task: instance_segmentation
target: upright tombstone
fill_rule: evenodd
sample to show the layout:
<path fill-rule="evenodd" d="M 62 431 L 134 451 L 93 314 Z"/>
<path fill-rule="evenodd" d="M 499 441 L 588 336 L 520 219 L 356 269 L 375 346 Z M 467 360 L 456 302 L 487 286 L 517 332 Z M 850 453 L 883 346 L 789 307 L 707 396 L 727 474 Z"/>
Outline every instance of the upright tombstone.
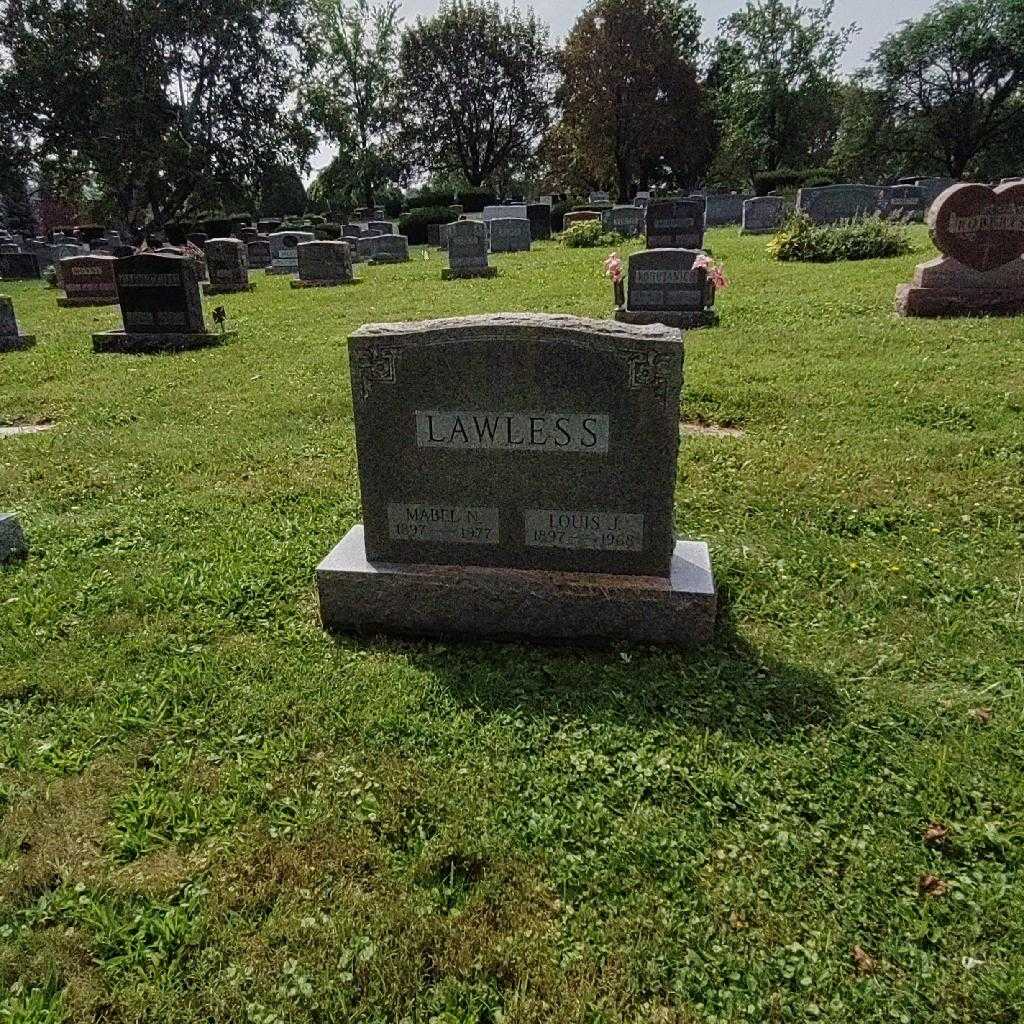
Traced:
<path fill-rule="evenodd" d="M 601 214 L 597 211 L 586 211 L 579 210 L 566 213 L 563 218 L 563 231 L 578 223 L 581 223 L 601 220 Z"/>
<path fill-rule="evenodd" d="M 509 218 L 497 218 L 490 221 L 487 226 L 490 234 L 490 247 L 492 253 L 531 251 L 531 231 L 529 219 Z"/>
<path fill-rule="evenodd" d="M 353 249 L 357 256 L 357 261 L 370 261 L 374 257 L 379 239 L 385 236 L 364 235 L 356 241 Z"/>
<path fill-rule="evenodd" d="M 957 179 L 946 177 L 929 177 L 914 180 L 914 184 L 922 189 L 926 211 L 930 208 L 936 199 L 949 188 L 960 183 Z"/>
<path fill-rule="evenodd" d="M 208 241 L 204 248 L 210 281 L 203 285 L 203 294 L 210 295 L 251 291 L 254 286 L 249 281 L 248 249 L 245 243 L 235 238 L 215 238 Z"/>
<path fill-rule="evenodd" d="M 879 212 L 883 215 L 890 218 L 919 223 L 923 221 L 929 205 L 926 201 L 925 190 L 919 186 L 902 184 L 887 187 L 883 189 Z"/>
<path fill-rule="evenodd" d="M 369 233 L 377 235 L 395 235 L 395 223 L 386 221 L 369 221 L 368 228 Z"/>
<path fill-rule="evenodd" d="M 992 188 L 984 184 L 956 184 L 940 195 L 929 211 L 928 222 L 933 240 L 943 257 L 917 266 L 912 284 L 898 288 L 895 308 L 900 315 L 910 317 L 956 317 L 986 315 L 1019 315 L 1024 313 L 1024 183 L 1018 182 Z"/>
<path fill-rule="evenodd" d="M 9 563 L 25 557 L 28 553 L 28 546 L 19 520 L 15 515 L 8 513 L 0 513 L 0 564 Z"/>
<path fill-rule="evenodd" d="M 270 242 L 266 239 L 257 239 L 247 243 L 247 258 L 250 270 L 256 270 L 265 269 L 271 266 L 273 257 Z"/>
<path fill-rule="evenodd" d="M 298 257 L 297 248 L 299 244 L 316 240 L 312 232 L 289 231 L 274 233 L 268 237 L 272 250 L 272 262 L 266 273 L 272 275 L 289 275 L 298 273 Z"/>
<path fill-rule="evenodd" d="M 791 207 L 787 200 L 780 196 L 763 196 L 744 200 L 741 233 L 745 235 L 754 235 L 773 234 L 780 228 L 789 215 Z"/>
<path fill-rule="evenodd" d="M 711 640 L 717 595 L 706 544 L 677 540 L 673 529 L 684 346 L 679 331 L 539 314 L 504 314 L 461 319 L 363 327 L 348 342 L 364 522 L 353 529 L 316 570 L 323 625 L 330 631 L 468 637 L 597 645 L 631 642 L 689 647 Z"/>
<path fill-rule="evenodd" d="M 485 207 L 482 213 L 482 218 L 484 222 L 489 224 L 492 221 L 498 219 L 519 219 L 528 220 L 527 208 L 525 204 L 507 204 L 509 205 L 491 206 Z"/>
<path fill-rule="evenodd" d="M 371 264 L 392 264 L 408 262 L 410 258 L 409 251 L 409 242 L 407 236 L 391 234 L 386 234 L 375 237 L 371 260 Z"/>
<path fill-rule="evenodd" d="M 93 352 L 141 354 L 190 350 L 219 344 L 227 334 L 207 332 L 204 320 L 200 290 L 193 261 L 179 254 L 146 252 L 115 261 L 115 277 L 123 323 L 123 329 L 93 334 Z"/>
<path fill-rule="evenodd" d="M 858 184 L 842 184 L 813 188 L 803 188 L 798 191 L 797 209 L 806 215 L 816 224 L 831 224 L 876 214 L 880 209 L 884 195 L 883 187 Z"/>
<path fill-rule="evenodd" d="M 0 295 L 0 352 L 20 351 L 28 349 L 35 345 L 36 339 L 34 335 L 24 334 L 19 330 L 11 298 Z"/>
<path fill-rule="evenodd" d="M 645 190 L 643 191 L 638 191 L 634 199 L 634 206 L 639 208 L 646 209 L 651 200 L 652 196 L 650 190 Z"/>
<path fill-rule="evenodd" d="M 235 236 L 240 240 L 247 245 L 250 243 L 259 239 L 259 231 L 255 227 L 247 226 L 239 226 L 235 232 Z"/>
<path fill-rule="evenodd" d="M 488 264 L 489 239 L 486 225 L 478 221 L 460 221 L 445 226 L 445 238 L 449 262 L 449 267 L 442 270 L 442 280 L 478 278 L 492 278 L 497 276 L 497 268 Z"/>
<path fill-rule="evenodd" d="M 604 228 L 630 238 L 638 237 L 644 233 L 646 221 L 645 209 L 634 206 L 618 206 L 606 211 L 602 214 L 602 221 Z"/>
<path fill-rule="evenodd" d="M 628 262 L 626 305 L 615 310 L 615 320 L 636 325 L 658 324 L 680 328 L 704 326 L 714 321 L 715 288 L 705 269 L 694 267 L 694 262 L 705 254 L 697 250 L 660 249 L 641 252 L 631 255 Z"/>
<path fill-rule="evenodd" d="M 290 282 L 292 288 L 330 287 L 358 283 L 353 273 L 352 249 L 347 241 L 316 240 L 311 242 L 300 243 L 298 247 L 298 268 L 299 278 Z"/>
<path fill-rule="evenodd" d="M 114 266 L 117 260 L 112 256 L 86 255 L 62 259 L 58 265 L 61 286 L 66 296 L 57 300 L 58 307 L 84 307 L 114 305 L 118 303 Z"/>
<path fill-rule="evenodd" d="M 651 199 L 646 212 L 646 244 L 648 249 L 674 248 L 689 249 L 702 249 L 704 244 L 706 200 L 702 197 L 687 197 L 672 199 Z"/>
<path fill-rule="evenodd" d="M 711 193 L 706 196 L 706 215 L 705 220 L 706 228 L 742 224 L 744 202 L 754 196 L 735 193 Z"/>
<path fill-rule="evenodd" d="M 15 252 L 13 253 L 0 253 L 0 280 L 18 280 L 39 279 L 41 275 L 40 263 L 38 257 L 34 253 Z"/>
<path fill-rule="evenodd" d="M 610 193 L 603 191 L 595 191 L 590 193 L 587 204 L 598 209 L 602 209 L 611 206 Z"/>
<path fill-rule="evenodd" d="M 352 223 L 347 223 L 343 225 L 342 230 L 343 237 L 348 238 L 357 238 L 362 237 L 366 232 L 359 225 Z"/>
<path fill-rule="evenodd" d="M 535 242 L 546 242 L 551 236 L 551 205 L 547 203 L 528 203 L 526 207 L 526 218 L 530 223 L 530 238 Z"/>

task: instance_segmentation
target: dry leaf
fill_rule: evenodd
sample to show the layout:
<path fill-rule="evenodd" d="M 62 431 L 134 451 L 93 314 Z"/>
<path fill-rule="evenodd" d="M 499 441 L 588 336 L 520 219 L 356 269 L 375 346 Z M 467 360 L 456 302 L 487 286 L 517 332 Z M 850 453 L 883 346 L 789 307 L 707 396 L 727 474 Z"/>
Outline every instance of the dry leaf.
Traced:
<path fill-rule="evenodd" d="M 975 720 L 985 726 L 991 722 L 993 715 L 992 709 L 988 708 L 975 708 L 971 713 Z"/>
<path fill-rule="evenodd" d="M 940 823 L 932 823 L 926 830 L 923 836 L 923 840 L 926 845 L 934 847 L 943 845 L 949 836 L 949 829 Z"/>
<path fill-rule="evenodd" d="M 918 882 L 919 894 L 923 896 L 932 896 L 936 897 L 944 895 L 948 888 L 947 883 L 933 875 L 929 874 L 925 874 L 920 877 Z"/>
<path fill-rule="evenodd" d="M 743 915 L 733 910 L 730 914 L 729 920 L 731 927 L 735 930 L 741 930 L 747 927 L 747 922 Z"/>
<path fill-rule="evenodd" d="M 857 973 L 861 975 L 869 975 L 874 973 L 877 967 L 875 959 L 871 956 L 860 946 L 854 946 L 852 952 L 852 956 Z"/>

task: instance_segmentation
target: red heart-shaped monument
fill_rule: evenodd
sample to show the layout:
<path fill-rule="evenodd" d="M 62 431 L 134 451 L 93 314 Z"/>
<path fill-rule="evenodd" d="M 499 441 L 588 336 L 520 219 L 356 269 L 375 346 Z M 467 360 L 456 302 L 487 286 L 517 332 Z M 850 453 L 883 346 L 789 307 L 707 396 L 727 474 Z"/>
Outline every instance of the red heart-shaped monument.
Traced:
<path fill-rule="evenodd" d="M 941 252 L 978 271 L 985 272 L 1001 267 L 1024 255 L 1024 182 L 1014 182 L 994 188 L 981 184 L 961 184 L 952 186 L 937 198 L 929 214 L 932 238 Z"/>

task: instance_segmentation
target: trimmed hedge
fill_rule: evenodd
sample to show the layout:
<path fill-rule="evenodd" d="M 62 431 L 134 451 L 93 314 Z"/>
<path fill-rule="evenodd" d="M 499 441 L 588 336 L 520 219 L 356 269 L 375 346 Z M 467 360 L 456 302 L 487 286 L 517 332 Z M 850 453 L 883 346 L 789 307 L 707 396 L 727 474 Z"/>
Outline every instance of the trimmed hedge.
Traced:
<path fill-rule="evenodd" d="M 498 205 L 498 196 L 493 191 L 481 187 L 479 188 L 467 187 L 459 192 L 457 196 L 457 203 L 462 206 L 465 213 L 480 213 L 486 206 Z M 450 198 L 446 201 L 446 205 L 451 202 Z"/>
<path fill-rule="evenodd" d="M 410 245 L 427 245 L 427 227 L 434 224 L 448 224 L 457 220 L 447 206 L 440 207 L 416 208 L 400 216 L 398 223 L 398 233 L 407 237 Z"/>
<path fill-rule="evenodd" d="M 805 214 L 795 212 L 768 245 L 769 254 L 779 261 L 816 262 L 820 263 L 894 257 L 905 255 L 913 249 L 906 225 L 878 215 L 850 220 L 831 225 L 817 225 Z"/>
<path fill-rule="evenodd" d="M 425 189 L 406 197 L 405 204 L 409 211 L 424 209 L 446 208 L 453 202 L 452 193 L 435 190 Z"/>

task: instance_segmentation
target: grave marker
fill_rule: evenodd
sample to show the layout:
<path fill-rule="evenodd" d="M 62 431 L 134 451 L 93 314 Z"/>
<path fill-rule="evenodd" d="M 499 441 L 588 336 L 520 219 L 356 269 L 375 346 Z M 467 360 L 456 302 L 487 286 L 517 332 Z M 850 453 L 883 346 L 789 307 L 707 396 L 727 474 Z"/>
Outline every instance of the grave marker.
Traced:
<path fill-rule="evenodd" d="M 785 198 L 780 196 L 763 196 L 744 200 L 741 233 L 747 235 L 774 234 L 782 225 L 789 215 L 791 207 Z"/>
<path fill-rule="evenodd" d="M 25 557 L 28 553 L 28 546 L 19 520 L 15 515 L 8 513 L 0 513 L 0 564 L 6 564 Z"/>
<path fill-rule="evenodd" d="M 240 240 L 233 238 L 217 238 L 208 240 L 204 248 L 210 280 L 209 284 L 203 285 L 203 294 L 210 295 L 251 291 L 254 286 L 249 280 L 249 266 L 247 245 Z"/>
<path fill-rule="evenodd" d="M 488 264 L 489 242 L 487 227 L 480 221 L 460 221 L 445 226 L 445 239 L 449 262 L 449 267 L 442 270 L 442 280 L 478 278 L 492 278 L 497 276 L 498 270 Z"/>
<path fill-rule="evenodd" d="M 712 634 L 717 599 L 706 544 L 676 541 L 674 522 L 683 349 L 679 331 L 537 314 L 505 314 L 452 320 L 364 327 L 350 338 L 349 353 L 364 523 L 354 528 L 317 569 L 322 619 L 328 630 L 603 644 L 627 641 L 686 646 L 707 642 Z"/>
<path fill-rule="evenodd" d="M 0 352 L 22 351 L 33 347 L 36 343 L 36 336 L 22 333 L 18 326 L 11 298 L 0 295 Z"/>
<path fill-rule="evenodd" d="M 123 323 L 123 329 L 97 333 L 92 336 L 94 353 L 147 353 L 181 351 L 220 344 L 227 334 L 207 332 L 205 325 L 198 279 L 193 261 L 179 254 L 146 252 L 115 260 L 115 278 Z"/>
<path fill-rule="evenodd" d="M 803 188 L 798 191 L 797 209 L 817 224 L 831 224 L 876 214 L 880 210 L 884 194 L 883 187 L 858 184 L 841 184 L 814 188 Z"/>
<path fill-rule="evenodd" d="M 65 292 L 65 297 L 58 298 L 57 303 L 60 308 L 116 305 L 118 301 L 114 272 L 115 258 L 111 256 L 86 255 L 62 259 L 58 265 L 60 283 Z"/>
<path fill-rule="evenodd" d="M 353 274 L 352 250 L 350 244 L 345 241 L 316 240 L 311 242 L 300 243 L 298 247 L 298 267 L 299 279 L 290 282 L 292 288 L 330 287 L 358 283 Z"/>
<path fill-rule="evenodd" d="M 541 202 L 528 204 L 526 208 L 530 226 L 531 240 L 536 241 L 550 240 L 552 234 L 551 221 L 551 204 Z"/>
<path fill-rule="evenodd" d="M 714 321 L 715 288 L 704 269 L 694 269 L 694 262 L 705 254 L 697 250 L 673 249 L 658 249 L 632 254 L 628 260 L 626 306 L 615 309 L 615 320 L 631 324 L 662 324 L 669 327 L 698 327 Z"/>
<path fill-rule="evenodd" d="M 490 221 L 487 226 L 490 234 L 490 247 L 492 253 L 531 251 L 531 227 L 528 219 L 510 218 L 497 218 Z"/>
<path fill-rule="evenodd" d="M 646 210 L 635 206 L 619 206 L 606 211 L 602 215 L 602 222 L 605 230 L 616 232 L 628 238 L 638 237 L 644 233 L 646 221 Z"/>
<path fill-rule="evenodd" d="M 408 262 L 410 258 L 408 237 L 400 235 L 384 234 L 373 239 L 374 244 L 372 251 L 371 264 L 392 264 Z"/>
<path fill-rule="evenodd" d="M 34 253 L 16 252 L 14 253 L 0 253 L 0 280 L 18 280 L 39 279 L 41 276 L 40 261 Z"/>
<path fill-rule="evenodd" d="M 646 244 L 648 249 L 672 248 L 701 249 L 704 243 L 705 223 L 705 201 L 702 196 L 672 199 L 652 199 L 647 207 L 646 220 Z"/>

